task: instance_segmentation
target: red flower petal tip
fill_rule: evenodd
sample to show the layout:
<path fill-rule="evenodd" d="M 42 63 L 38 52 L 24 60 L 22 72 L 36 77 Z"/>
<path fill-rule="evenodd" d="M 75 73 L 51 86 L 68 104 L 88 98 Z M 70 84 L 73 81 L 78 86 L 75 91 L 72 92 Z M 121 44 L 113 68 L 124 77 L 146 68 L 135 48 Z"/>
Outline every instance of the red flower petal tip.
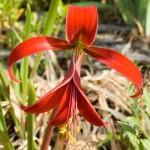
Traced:
<path fill-rule="evenodd" d="M 132 95 L 131 98 L 134 98 L 140 96 L 142 92 L 142 84 L 143 84 L 141 72 L 140 71 L 134 63 L 126 57 L 121 54 L 118 52 L 114 50 L 108 48 L 100 47 L 96 47 L 92 46 L 88 48 L 85 48 L 84 51 L 96 59 L 105 64 L 113 69 L 114 69 L 126 77 L 131 81 L 132 81 L 135 86 L 137 87 L 137 91 L 136 94 Z"/>
<path fill-rule="evenodd" d="M 104 127 L 106 128 L 108 126 L 108 122 L 104 122 Z"/>

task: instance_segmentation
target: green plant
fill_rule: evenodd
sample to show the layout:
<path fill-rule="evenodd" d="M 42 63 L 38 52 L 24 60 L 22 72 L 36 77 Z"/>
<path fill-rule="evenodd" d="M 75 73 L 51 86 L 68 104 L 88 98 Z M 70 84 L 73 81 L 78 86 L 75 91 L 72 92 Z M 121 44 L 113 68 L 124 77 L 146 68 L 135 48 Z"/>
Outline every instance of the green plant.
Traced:
<path fill-rule="evenodd" d="M 146 35 L 149 36 L 149 32 L 148 30 L 149 26 L 150 14 L 149 16 L 150 5 L 149 7 L 150 0 L 119 0 L 118 3 L 118 8 L 121 15 L 126 24 L 129 25 L 134 26 L 132 25 L 137 25 L 137 28 L 138 26 L 140 32 L 142 33 L 140 34 L 145 34 L 143 33 L 144 31 Z"/>
<path fill-rule="evenodd" d="M 120 130 L 118 134 L 115 135 L 111 134 L 108 130 L 108 135 L 106 139 L 99 142 L 98 147 L 101 147 L 103 144 L 113 140 L 118 141 L 119 141 L 124 145 L 132 150 L 149 150 L 150 144 L 150 103 L 150 95 L 146 86 L 143 91 L 143 95 L 141 98 L 137 99 L 130 99 L 129 101 L 131 105 L 130 104 L 130 109 L 132 112 L 132 114 L 125 118 L 119 121 L 118 122 L 120 126 Z"/>

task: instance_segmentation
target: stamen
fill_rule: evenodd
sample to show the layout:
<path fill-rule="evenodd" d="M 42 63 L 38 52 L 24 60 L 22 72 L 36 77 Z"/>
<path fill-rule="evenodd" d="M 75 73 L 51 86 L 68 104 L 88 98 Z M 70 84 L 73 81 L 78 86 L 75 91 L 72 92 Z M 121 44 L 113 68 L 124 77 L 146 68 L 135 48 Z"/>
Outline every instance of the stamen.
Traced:
<path fill-rule="evenodd" d="M 70 138 L 71 140 L 71 141 L 74 145 L 76 142 L 76 137 L 74 136 L 73 135 L 70 129 L 71 129 L 72 122 L 72 118 L 70 118 L 66 124 L 60 128 L 60 133 L 64 135 L 66 135 L 66 140 L 67 138 L 66 143 L 70 142 Z"/>
<path fill-rule="evenodd" d="M 76 128 L 76 132 L 79 133 L 80 131 L 80 127 L 78 125 Z"/>
<path fill-rule="evenodd" d="M 68 135 L 72 140 L 73 144 L 77 143 L 76 142 L 76 138 L 72 135 L 70 131 L 68 131 Z"/>

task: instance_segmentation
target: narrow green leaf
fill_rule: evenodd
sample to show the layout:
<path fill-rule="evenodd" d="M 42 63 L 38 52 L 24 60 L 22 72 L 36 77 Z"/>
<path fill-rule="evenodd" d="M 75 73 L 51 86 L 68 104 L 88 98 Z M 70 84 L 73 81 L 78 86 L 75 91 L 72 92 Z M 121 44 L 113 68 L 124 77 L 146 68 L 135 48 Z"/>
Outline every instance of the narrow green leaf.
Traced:
<path fill-rule="evenodd" d="M 0 130 L 0 139 L 2 142 L 4 146 L 5 150 L 15 150 L 9 139 L 4 133 L 4 132 Z"/>
<path fill-rule="evenodd" d="M 58 4 L 59 4 L 59 0 L 51 0 L 51 2 L 49 8 L 47 19 L 45 25 L 45 27 L 43 33 L 45 36 L 49 36 L 51 33 L 53 28 L 53 24 L 54 24 L 57 12 Z M 37 54 L 33 68 L 30 75 L 30 79 L 32 79 L 37 70 L 40 63 L 40 61 L 42 57 L 43 53 L 38 53 L 40 54 Z"/>
<path fill-rule="evenodd" d="M 18 131 L 19 136 L 22 136 L 23 132 L 22 134 L 22 128 L 18 119 L 15 114 L 13 106 L 11 104 L 10 110 L 9 111 L 14 121 L 16 127 Z"/>
<path fill-rule="evenodd" d="M 21 95 L 20 84 L 14 82 L 12 83 L 13 87 L 13 88 L 15 92 L 16 97 L 20 104 L 21 102 Z M 13 68 L 14 72 L 15 72 L 15 76 L 19 78 L 19 71 L 16 66 L 16 63 Z"/>
<path fill-rule="evenodd" d="M 133 18 L 135 17 L 134 12 L 135 8 L 133 2 L 134 1 L 128 0 L 119 0 L 118 3 L 118 8 L 122 16 L 122 17 L 126 24 L 130 25 L 134 25 Z"/>
<path fill-rule="evenodd" d="M 136 134 L 135 129 L 134 131 L 133 127 L 129 126 L 128 124 L 124 122 L 118 121 L 118 122 L 121 126 L 124 131 L 129 132 L 133 134 Z"/>
<path fill-rule="evenodd" d="M 149 150 L 150 148 L 150 139 L 142 139 L 140 140 L 144 148 L 144 150 Z"/>
<path fill-rule="evenodd" d="M 28 150 L 33 150 L 34 148 L 33 143 L 33 139 L 34 125 L 34 115 L 32 114 L 28 114 L 27 117 L 27 134 L 28 146 Z M 36 94 L 35 89 L 33 83 L 30 82 L 29 84 L 29 88 L 28 101 L 28 105 L 32 105 L 35 101 Z"/>
<path fill-rule="evenodd" d="M 29 79 L 30 80 L 33 78 L 36 73 L 37 70 L 41 60 L 43 53 L 38 53 L 40 54 L 37 54 L 34 62 L 35 62 L 30 74 Z"/>
<path fill-rule="evenodd" d="M 2 83 L 2 88 L 3 86 L 2 90 L 3 88 L 2 92 L 5 98 L 6 97 L 8 101 L 9 99 L 9 83 L 6 73 L 5 75 L 5 71 L 1 63 L 0 64 L 0 79 Z"/>
<path fill-rule="evenodd" d="M 15 44 L 14 45 L 15 41 L 14 43 L 15 39 L 14 37 L 16 37 L 19 42 L 22 42 L 23 41 L 19 34 L 18 33 L 13 27 L 12 30 L 12 35 L 13 33 L 12 38 L 12 45 L 13 49 Z"/>
<path fill-rule="evenodd" d="M 23 59 L 21 63 L 21 68 L 20 72 L 22 83 L 21 82 L 22 92 L 22 102 L 24 105 L 26 101 L 27 91 L 27 85 L 28 73 L 29 57 L 27 57 Z M 26 11 L 26 24 L 25 28 L 26 26 L 25 30 L 26 34 L 25 35 L 25 39 L 28 39 L 30 37 L 31 29 L 31 9 L 29 4 L 27 4 Z"/>
<path fill-rule="evenodd" d="M 6 75 L 3 67 L 1 63 L 0 64 L 0 77 L 4 86 L 7 87 L 8 87 L 9 83 L 8 79 Z"/>
<path fill-rule="evenodd" d="M 1 70 L 0 74 L 0 78 L 2 82 L 2 85 L 0 87 L 2 95 L 3 93 L 4 99 L 4 100 L 9 101 L 10 105 L 10 109 L 11 115 L 15 123 L 20 135 L 21 135 L 21 128 L 18 120 L 15 115 L 14 110 L 14 109 L 10 100 L 9 85 L 9 83 L 6 75 L 5 75 L 3 67 L 0 65 L 0 70 Z M 6 129 L 7 130 L 5 122 L 5 120 L 2 115 L 2 109 L 0 113 L 1 114 L 0 117 L 0 121 L 2 126 L 1 129 L 0 127 L 1 131 L 6 131 L 5 132 L 6 135 L 7 133 Z M 1 105 L 0 108 L 1 110 Z M 3 127 L 3 130 L 2 129 Z"/>
<path fill-rule="evenodd" d="M 31 13 L 31 9 L 29 4 L 27 4 L 26 11 L 26 23 L 25 28 L 26 34 L 25 35 L 25 39 L 28 39 L 30 37 L 31 29 L 31 18 L 32 20 Z"/>
<path fill-rule="evenodd" d="M 7 137 L 8 135 L 7 129 L 6 125 L 5 118 L 2 111 L 1 100 L 0 101 L 0 129 Z"/>
<path fill-rule="evenodd" d="M 45 26 L 43 33 L 46 37 L 47 36 L 50 35 L 52 31 L 53 25 L 54 24 L 57 12 L 57 8 L 59 3 L 59 0 L 51 0 L 50 6 L 49 9 L 47 18 Z"/>

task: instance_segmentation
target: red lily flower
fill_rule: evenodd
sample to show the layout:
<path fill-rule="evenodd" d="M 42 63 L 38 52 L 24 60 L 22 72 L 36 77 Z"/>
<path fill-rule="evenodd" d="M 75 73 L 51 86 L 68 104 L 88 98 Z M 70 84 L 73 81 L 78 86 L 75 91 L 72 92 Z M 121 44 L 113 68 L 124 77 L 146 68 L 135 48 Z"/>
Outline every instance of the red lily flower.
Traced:
<path fill-rule="evenodd" d="M 91 46 L 95 38 L 97 30 L 98 24 L 98 15 L 97 10 L 95 6 L 81 7 L 74 6 L 70 5 L 68 10 L 66 22 L 66 31 L 67 41 L 57 38 L 40 36 L 29 39 L 18 45 L 12 52 L 9 59 L 9 73 L 11 78 L 16 81 L 20 82 L 14 75 L 12 69 L 15 62 L 22 58 L 36 53 L 41 52 L 48 50 L 58 50 L 73 49 L 73 55 L 69 69 L 64 80 L 57 86 L 45 95 L 39 100 L 34 104 L 30 106 L 21 106 L 21 109 L 28 113 L 32 113 L 36 114 L 45 112 L 57 107 L 56 113 L 53 118 L 49 123 L 54 126 L 57 126 L 68 122 L 69 119 L 72 119 L 73 121 L 77 121 L 77 108 L 83 117 L 88 121 L 94 125 L 99 126 L 107 126 L 107 122 L 103 122 L 92 106 L 84 92 L 81 86 L 80 81 L 80 70 L 82 59 L 84 52 L 119 72 L 133 82 L 137 88 L 136 94 L 130 97 L 136 97 L 141 94 L 142 82 L 142 78 L 141 74 L 139 70 L 129 59 L 117 52 L 111 49 L 102 47 L 97 47 Z"/>

